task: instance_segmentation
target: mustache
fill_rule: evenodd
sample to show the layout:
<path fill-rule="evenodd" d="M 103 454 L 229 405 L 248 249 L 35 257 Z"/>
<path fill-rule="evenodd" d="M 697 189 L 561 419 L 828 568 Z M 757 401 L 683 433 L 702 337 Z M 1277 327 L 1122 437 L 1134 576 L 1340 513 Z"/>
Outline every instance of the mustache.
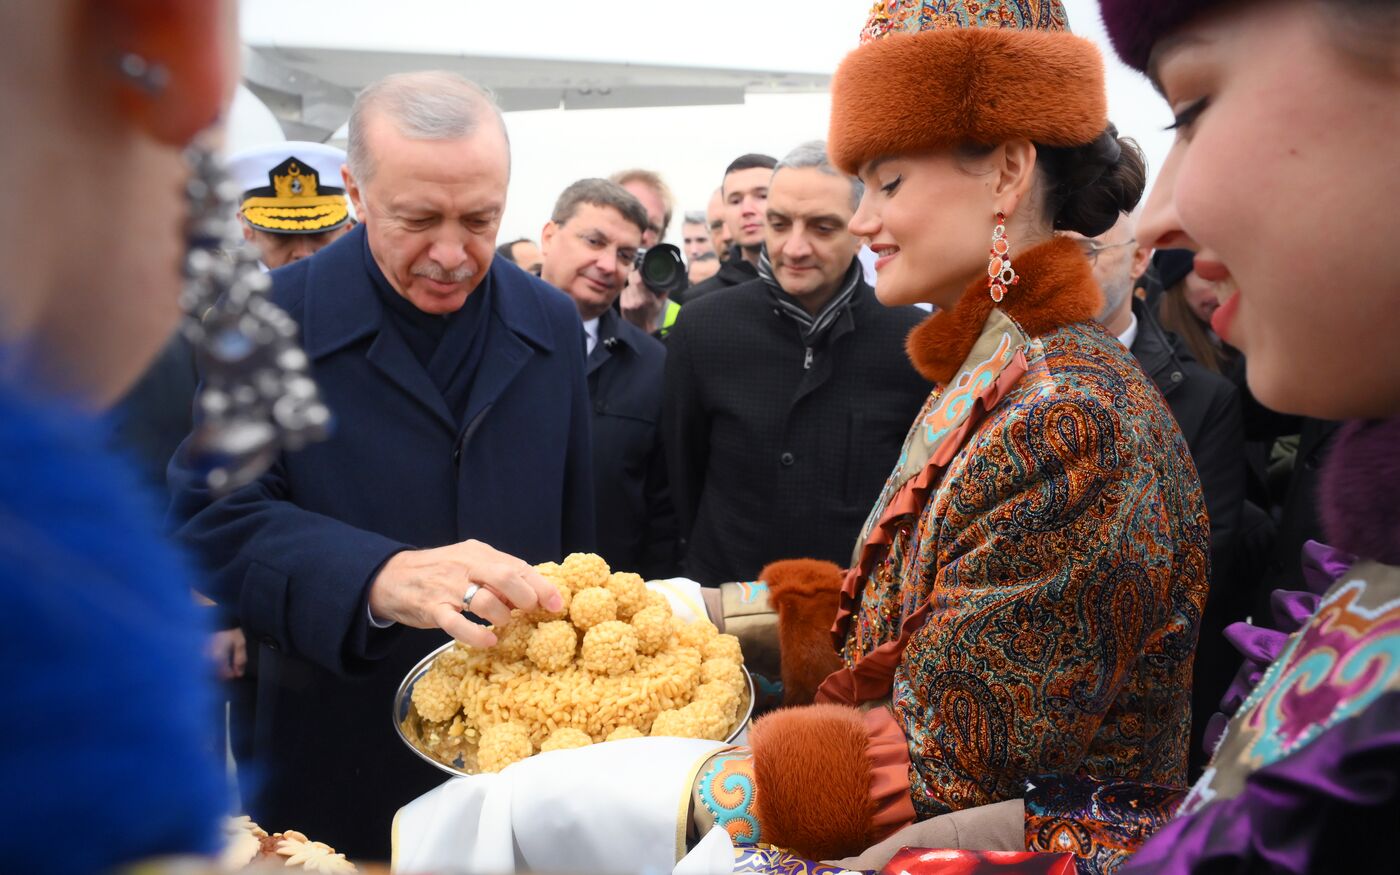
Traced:
<path fill-rule="evenodd" d="M 465 265 L 453 271 L 449 271 L 435 264 L 430 263 L 425 265 L 417 266 L 412 270 L 412 275 L 427 278 L 437 282 L 448 283 L 459 283 L 464 282 L 474 276 L 474 271 Z"/>

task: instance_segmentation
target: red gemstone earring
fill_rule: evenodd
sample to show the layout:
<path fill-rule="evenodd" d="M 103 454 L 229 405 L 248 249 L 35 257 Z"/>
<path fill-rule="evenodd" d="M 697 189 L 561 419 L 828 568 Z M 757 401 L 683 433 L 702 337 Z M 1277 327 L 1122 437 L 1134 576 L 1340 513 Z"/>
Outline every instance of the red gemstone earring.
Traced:
<path fill-rule="evenodd" d="M 988 269 L 990 298 L 997 304 L 1002 302 L 1009 287 L 1019 283 L 1019 277 L 1013 269 L 1009 253 L 1009 244 L 1006 233 L 1004 212 L 997 212 L 996 217 L 997 223 L 993 232 Z"/>

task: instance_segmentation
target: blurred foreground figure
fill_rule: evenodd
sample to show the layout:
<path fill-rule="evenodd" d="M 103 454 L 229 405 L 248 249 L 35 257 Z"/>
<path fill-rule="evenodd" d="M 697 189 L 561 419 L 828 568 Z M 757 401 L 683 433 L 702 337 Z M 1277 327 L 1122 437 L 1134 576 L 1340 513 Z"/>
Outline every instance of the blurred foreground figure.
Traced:
<path fill-rule="evenodd" d="M 0 136 L 0 212 L 9 231 L 0 243 L 0 571 L 9 620 L 0 652 L 5 729 L 0 734 L 0 786 L 5 787 L 0 855 L 6 872 L 94 872 L 150 856 L 214 851 L 224 793 L 219 762 L 213 752 L 212 672 L 200 657 L 204 635 L 196 615 L 187 567 L 162 539 L 156 510 L 130 471 L 106 453 L 95 417 L 142 372 L 176 326 L 186 209 L 184 148 L 221 115 L 236 80 L 236 31 L 232 3 L 54 1 L 0 7 L 0 99 L 9 112 Z"/>

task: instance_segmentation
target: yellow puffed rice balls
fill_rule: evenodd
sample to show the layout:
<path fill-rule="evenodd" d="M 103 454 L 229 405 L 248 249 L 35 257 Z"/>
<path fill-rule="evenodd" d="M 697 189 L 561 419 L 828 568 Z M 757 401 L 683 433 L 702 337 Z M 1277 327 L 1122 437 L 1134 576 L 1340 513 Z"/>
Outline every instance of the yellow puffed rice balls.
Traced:
<path fill-rule="evenodd" d="M 582 630 L 586 630 L 601 623 L 617 620 L 617 606 L 615 597 L 604 587 L 591 587 L 576 591 L 570 609 L 570 618 L 575 626 Z"/>
<path fill-rule="evenodd" d="M 606 737 L 606 741 L 615 741 L 632 738 L 638 738 L 645 737 L 643 733 L 633 726 L 627 725 L 623 725 L 614 730 Z"/>
<path fill-rule="evenodd" d="M 482 771 L 496 772 L 515 762 L 528 758 L 534 751 L 527 728 L 513 723 L 502 723 L 482 730 L 478 751 L 478 765 Z"/>
<path fill-rule="evenodd" d="M 726 720 L 716 703 L 709 701 L 696 701 L 677 709 L 660 712 L 653 724 L 651 732 L 652 737 L 665 736 L 671 737 L 721 739 L 727 732 L 730 721 Z"/>
<path fill-rule="evenodd" d="M 555 750 L 627 738 L 670 735 L 721 740 L 729 734 L 747 692 L 737 638 L 720 634 L 708 621 L 689 623 L 676 617 L 663 594 L 648 589 L 637 575 L 611 572 L 601 557 L 575 553 L 560 563 L 545 563 L 535 568 L 564 595 L 567 611 L 513 611 L 511 624 L 497 632 L 498 644 L 485 650 L 458 645 L 445 649 L 414 687 L 413 698 L 425 751 L 448 763 L 460 755 L 483 771 L 497 771 L 540 750 Z"/>
<path fill-rule="evenodd" d="M 525 654 L 535 666 L 544 671 L 558 671 L 568 666 L 573 660 L 577 646 L 577 634 L 573 626 L 565 620 L 545 622 L 534 628 L 529 638 Z"/>
<path fill-rule="evenodd" d="M 562 602 L 562 608 L 557 611 L 547 611 L 542 606 L 530 613 L 529 618 L 531 622 L 544 622 L 550 620 L 566 619 L 573 595 L 573 590 L 569 584 L 561 566 L 552 562 L 535 565 L 535 570 L 556 588 L 560 595 Z"/>
<path fill-rule="evenodd" d="M 704 661 L 700 667 L 700 675 L 702 683 L 720 682 L 728 685 L 737 692 L 742 691 L 747 685 L 740 665 L 731 659 L 717 658 Z"/>
<path fill-rule="evenodd" d="M 638 649 L 638 637 L 632 626 L 622 621 L 613 620 L 601 623 L 589 629 L 585 634 L 580 655 L 580 662 L 586 670 L 596 675 L 618 676 L 632 670 L 636 665 Z"/>
<path fill-rule="evenodd" d="M 503 630 L 492 626 L 492 631 L 497 637 L 497 644 L 491 648 L 497 660 L 505 662 L 515 662 L 525 658 L 528 644 L 535 628 L 527 620 L 525 613 L 518 610 L 511 611 L 512 620 Z"/>
<path fill-rule="evenodd" d="M 594 741 L 586 732 L 570 727 L 566 727 L 555 730 L 540 746 L 541 752 L 579 748 L 591 745 Z"/>
<path fill-rule="evenodd" d="M 443 652 L 434 663 L 435 668 L 455 678 L 459 679 L 475 669 L 488 659 L 484 652 L 457 642 L 453 647 Z"/>
<path fill-rule="evenodd" d="M 651 606 L 638 611 L 630 620 L 637 637 L 639 652 L 645 655 L 653 655 L 665 647 L 671 635 L 671 615 L 660 607 Z"/>
<path fill-rule="evenodd" d="M 733 721 L 737 715 L 740 699 L 740 694 L 727 683 L 715 681 L 700 684 L 696 689 L 694 695 L 694 701 L 709 701 L 715 703 L 728 721 Z"/>
<path fill-rule="evenodd" d="M 646 607 L 654 607 L 663 610 L 666 616 L 670 617 L 673 613 L 669 600 L 662 593 L 652 590 L 647 590 L 644 601 Z"/>
<path fill-rule="evenodd" d="M 719 634 L 715 625 L 707 620 L 699 620 L 689 623 L 677 622 L 675 632 L 680 646 L 703 650 L 704 645 Z"/>
<path fill-rule="evenodd" d="M 725 634 L 718 634 L 704 643 L 700 650 L 702 656 L 706 659 L 728 659 L 738 664 L 744 662 L 740 642 L 736 636 Z"/>
<path fill-rule="evenodd" d="M 587 588 L 606 586 L 610 575 L 610 570 L 606 562 L 600 557 L 594 554 L 575 553 L 568 555 L 560 567 L 564 580 L 575 593 Z"/>
<path fill-rule="evenodd" d="M 430 671 L 415 684 L 412 694 L 412 701 L 419 714 L 428 720 L 437 723 L 450 721 L 461 707 L 461 702 L 456 695 L 458 680 L 445 672 L 439 673 Z"/>
<path fill-rule="evenodd" d="M 609 577 L 606 587 L 613 595 L 616 601 L 618 619 L 629 620 L 639 611 L 646 607 L 646 595 L 648 591 L 642 578 L 638 574 L 623 572 L 615 572 Z"/>

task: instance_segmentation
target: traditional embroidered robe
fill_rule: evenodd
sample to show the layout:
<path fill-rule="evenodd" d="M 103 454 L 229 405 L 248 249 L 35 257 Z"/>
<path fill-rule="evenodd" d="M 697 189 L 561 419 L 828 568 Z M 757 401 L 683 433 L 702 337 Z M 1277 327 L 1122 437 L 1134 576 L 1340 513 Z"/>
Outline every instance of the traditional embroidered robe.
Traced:
<path fill-rule="evenodd" d="M 765 839 L 826 857 L 917 819 L 1019 796 L 1036 775 L 1081 773 L 1165 784 L 1183 783 L 1188 735 L 1192 654 L 1207 587 L 1208 525 L 1190 452 L 1159 392 L 1122 346 L 1091 320 L 1100 300 L 1087 263 L 1069 240 L 1055 240 L 1016 259 L 1023 280 L 997 309 L 973 286 L 954 309 L 934 316 L 911 335 L 909 348 L 916 367 L 937 382 L 870 517 L 843 587 L 835 637 L 845 666 L 822 685 L 816 701 L 853 706 L 888 700 L 905 748 L 888 744 L 892 728 L 865 714 L 869 801 L 812 794 L 803 817 L 781 820 L 802 791 L 800 776 L 851 769 L 801 741 L 811 730 L 803 709 L 779 712 L 754 728 L 753 742 Z M 871 830 L 841 846 L 821 823 L 853 806 L 871 817 Z"/>

